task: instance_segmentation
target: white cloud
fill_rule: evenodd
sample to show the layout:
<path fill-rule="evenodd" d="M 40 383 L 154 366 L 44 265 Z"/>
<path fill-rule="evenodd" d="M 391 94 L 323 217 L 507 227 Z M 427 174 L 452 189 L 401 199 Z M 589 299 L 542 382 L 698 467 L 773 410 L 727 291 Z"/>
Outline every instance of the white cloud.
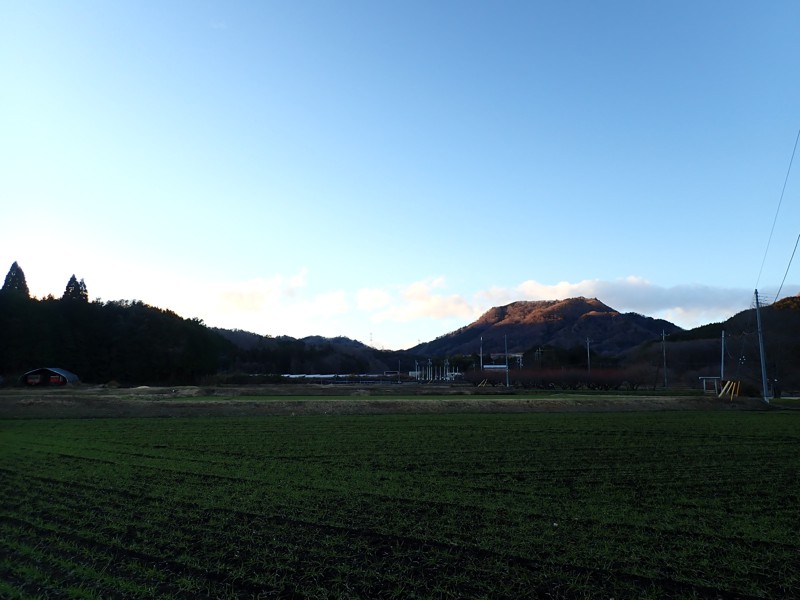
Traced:
<path fill-rule="evenodd" d="M 297 273 L 289 278 L 286 293 L 289 295 L 293 295 L 301 289 L 307 287 L 307 279 L 308 271 L 306 267 Z"/>
<path fill-rule="evenodd" d="M 309 335 L 322 335 L 326 336 L 347 335 L 347 328 L 338 319 L 352 310 L 352 305 L 345 290 L 328 290 L 312 293 L 309 288 L 308 271 L 304 269 L 292 275 L 277 274 L 267 278 L 259 278 L 222 285 L 212 293 L 216 299 L 215 306 L 205 320 L 214 326 L 243 329 L 262 334 L 301 337 Z"/>
<path fill-rule="evenodd" d="M 257 312 L 276 307 L 282 304 L 285 300 L 297 298 L 300 292 L 307 284 L 307 271 L 304 269 L 288 278 L 280 273 L 268 278 L 258 278 L 225 285 L 218 291 L 219 305 L 219 310 L 224 313 Z"/>
<path fill-rule="evenodd" d="M 447 288 L 444 278 L 438 277 L 414 282 L 399 290 L 399 298 L 393 298 L 392 303 L 379 312 L 373 315 L 373 320 L 377 322 L 387 321 L 406 322 L 421 318 L 434 319 L 471 318 L 476 316 L 476 307 L 459 294 L 441 294 L 434 290 Z"/>
<path fill-rule="evenodd" d="M 383 308 L 389 305 L 392 301 L 392 296 L 388 291 L 381 289 L 373 289 L 365 288 L 356 291 L 356 301 L 358 309 L 369 312 Z"/>
<path fill-rule="evenodd" d="M 347 300 L 347 293 L 343 290 L 338 290 L 319 294 L 309 301 L 303 302 L 298 305 L 299 312 L 310 318 L 317 318 L 321 317 L 325 318 L 346 313 L 350 310 L 350 304 Z"/>

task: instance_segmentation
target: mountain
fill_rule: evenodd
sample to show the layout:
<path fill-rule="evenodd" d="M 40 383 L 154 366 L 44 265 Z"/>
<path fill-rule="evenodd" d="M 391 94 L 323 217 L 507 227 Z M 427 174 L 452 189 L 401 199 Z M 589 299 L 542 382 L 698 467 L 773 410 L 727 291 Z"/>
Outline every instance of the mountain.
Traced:
<path fill-rule="evenodd" d="M 350 374 L 355 373 L 378 373 L 397 368 L 397 361 L 394 354 L 378 350 L 355 340 L 341 336 L 333 338 L 318 336 L 310 336 L 300 339 L 287 336 L 270 337 L 239 330 L 214 329 L 223 337 L 234 344 L 238 349 L 232 370 L 250 374 L 317 373 Z"/>
<path fill-rule="evenodd" d="M 425 356 L 469 355 L 479 353 L 482 344 L 483 354 L 504 352 L 507 340 L 509 353 L 524 352 L 539 346 L 549 346 L 567 349 L 586 345 L 588 337 L 593 353 L 610 355 L 619 354 L 650 340 L 660 339 L 662 333 L 671 334 L 684 331 L 679 327 L 665 320 L 651 318 L 635 313 L 620 313 L 595 298 L 580 297 L 553 301 L 520 301 L 490 309 L 472 324 L 410 349 L 409 352 Z"/>

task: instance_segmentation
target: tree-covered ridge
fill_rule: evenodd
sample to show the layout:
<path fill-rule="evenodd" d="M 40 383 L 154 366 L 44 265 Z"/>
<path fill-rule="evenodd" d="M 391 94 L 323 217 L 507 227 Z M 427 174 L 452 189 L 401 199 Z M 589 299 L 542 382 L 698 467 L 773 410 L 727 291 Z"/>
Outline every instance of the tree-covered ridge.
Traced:
<path fill-rule="evenodd" d="M 196 383 L 207 376 L 216 374 L 230 357 L 233 346 L 197 319 L 185 319 L 170 311 L 157 308 L 138 301 L 89 302 L 88 290 L 84 281 L 72 274 L 60 299 L 51 294 L 42 299 L 31 298 L 22 269 L 14 262 L 6 277 L 0 298 L 0 372 L 10 382 L 26 371 L 40 367 L 61 367 L 76 373 L 84 382 L 103 383 L 114 381 L 125 384 L 163 384 Z"/>
<path fill-rule="evenodd" d="M 60 367 L 76 373 L 85 383 L 117 382 L 123 385 L 157 385 L 197 384 L 211 379 L 248 381 L 250 375 L 271 375 L 287 373 L 361 373 L 369 371 L 381 372 L 389 367 L 379 358 L 381 352 L 358 344 L 352 348 L 339 349 L 340 344 L 320 338 L 305 341 L 287 337 L 273 338 L 249 333 L 210 329 L 199 319 L 185 319 L 171 311 L 150 306 L 140 301 L 90 301 L 86 283 L 72 274 L 60 299 L 50 294 L 41 299 L 31 298 L 21 267 L 14 262 L 0 294 L 0 376 L 10 383 L 29 370 L 41 367 Z"/>
<path fill-rule="evenodd" d="M 84 382 L 104 383 L 115 381 L 125 384 L 161 384 L 196 383 L 206 376 L 216 374 L 231 349 L 230 344 L 196 320 L 182 318 L 172 312 L 156 308 L 137 301 L 85 302 L 68 297 L 57 299 L 51 297 L 41 300 L 12 298 L 4 294 L 0 296 L 0 368 L 5 375 L 14 376 L 36 367 L 57 366 L 76 372 Z"/>

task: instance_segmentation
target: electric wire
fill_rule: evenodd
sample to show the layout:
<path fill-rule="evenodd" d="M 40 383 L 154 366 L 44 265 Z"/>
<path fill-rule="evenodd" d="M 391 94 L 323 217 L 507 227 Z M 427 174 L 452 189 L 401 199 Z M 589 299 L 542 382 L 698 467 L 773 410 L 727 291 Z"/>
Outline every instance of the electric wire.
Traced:
<path fill-rule="evenodd" d="M 759 272 L 755 288 L 757 289 L 763 270 L 779 214 L 782 202 L 788 181 L 800 137 L 800 128 L 798 132 L 789 164 L 786 174 L 782 190 L 770 233 L 764 255 Z"/>
<path fill-rule="evenodd" d="M 785 282 L 787 276 L 794 257 L 799 243 L 800 243 L 800 234 L 799 234 L 795 244 L 794 249 L 789 260 L 783 279 L 777 293 L 776 297 L 776 301 L 780 298 L 780 294 L 783 286 Z"/>

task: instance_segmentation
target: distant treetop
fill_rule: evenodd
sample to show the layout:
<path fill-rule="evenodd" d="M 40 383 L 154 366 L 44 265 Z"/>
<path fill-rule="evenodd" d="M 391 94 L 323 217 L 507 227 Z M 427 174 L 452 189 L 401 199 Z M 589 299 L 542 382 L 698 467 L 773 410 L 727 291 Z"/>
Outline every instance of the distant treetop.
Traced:
<path fill-rule="evenodd" d="M 88 302 L 88 293 L 87 288 L 83 279 L 79 281 L 75 277 L 74 273 L 69 280 L 61 300 L 77 300 L 85 302 Z"/>
<path fill-rule="evenodd" d="M 29 298 L 30 294 L 23 271 L 16 261 L 12 265 L 6 277 L 2 288 L 0 292 L 22 296 Z"/>

